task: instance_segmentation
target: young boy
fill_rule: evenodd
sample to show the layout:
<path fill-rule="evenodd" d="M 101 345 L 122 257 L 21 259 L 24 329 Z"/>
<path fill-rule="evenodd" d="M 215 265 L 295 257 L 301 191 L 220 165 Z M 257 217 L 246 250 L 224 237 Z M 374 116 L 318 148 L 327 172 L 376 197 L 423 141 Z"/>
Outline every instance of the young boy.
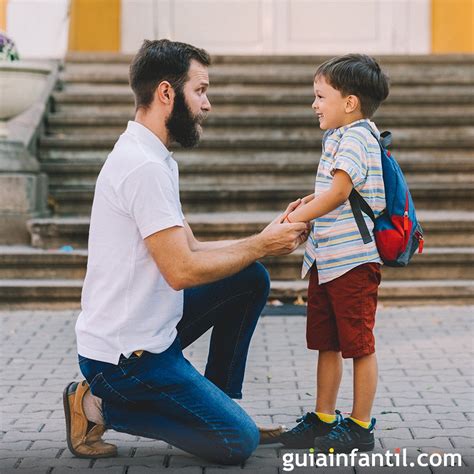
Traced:
<path fill-rule="evenodd" d="M 315 100 L 312 106 L 319 120 L 320 128 L 324 131 L 323 150 L 316 178 L 315 193 L 304 198 L 301 205 L 287 216 L 287 222 L 314 221 L 303 261 L 303 277 L 310 271 L 307 314 L 307 348 L 319 351 L 317 370 L 317 392 L 315 412 L 307 413 L 296 427 L 282 435 L 280 439 L 287 447 L 300 448 L 315 447 L 318 452 L 350 452 L 356 448 L 360 451 L 373 450 L 375 419 L 370 417 L 378 378 L 373 332 L 381 263 L 374 240 L 364 245 L 348 200 L 353 187 L 363 196 L 377 217 L 386 206 L 379 145 L 368 129 L 356 125 L 367 123 L 379 137 L 379 131 L 369 119 L 389 93 L 388 79 L 374 59 L 365 55 L 351 54 L 327 61 L 318 68 L 314 81 Z M 354 397 L 351 416 L 343 419 L 335 407 L 342 374 L 342 358 L 353 358 L 353 385 Z M 373 238 L 373 221 L 364 215 Z"/>

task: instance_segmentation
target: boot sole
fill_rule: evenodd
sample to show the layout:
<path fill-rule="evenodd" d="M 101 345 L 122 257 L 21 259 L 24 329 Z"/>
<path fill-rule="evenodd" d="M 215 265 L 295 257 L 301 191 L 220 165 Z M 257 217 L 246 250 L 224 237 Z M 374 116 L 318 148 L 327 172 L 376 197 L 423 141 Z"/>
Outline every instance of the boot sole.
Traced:
<path fill-rule="evenodd" d="M 94 459 L 103 458 L 116 457 L 118 454 L 92 455 L 85 455 L 80 453 L 75 450 L 72 444 L 71 439 L 71 425 L 70 408 L 68 396 L 69 388 L 77 382 L 70 382 L 66 387 L 63 392 L 63 404 L 65 417 L 66 427 L 66 436 L 67 444 L 68 448 L 75 457 L 86 459 Z"/>

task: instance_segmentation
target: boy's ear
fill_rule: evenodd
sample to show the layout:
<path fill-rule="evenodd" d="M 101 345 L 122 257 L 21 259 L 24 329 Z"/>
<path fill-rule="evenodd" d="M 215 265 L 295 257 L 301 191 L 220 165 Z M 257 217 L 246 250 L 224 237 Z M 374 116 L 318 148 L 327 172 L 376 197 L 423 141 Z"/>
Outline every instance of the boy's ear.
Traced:
<path fill-rule="evenodd" d="M 345 112 L 347 113 L 351 113 L 358 109 L 359 106 L 360 108 L 360 101 L 358 97 L 354 95 L 348 95 L 346 98 Z"/>

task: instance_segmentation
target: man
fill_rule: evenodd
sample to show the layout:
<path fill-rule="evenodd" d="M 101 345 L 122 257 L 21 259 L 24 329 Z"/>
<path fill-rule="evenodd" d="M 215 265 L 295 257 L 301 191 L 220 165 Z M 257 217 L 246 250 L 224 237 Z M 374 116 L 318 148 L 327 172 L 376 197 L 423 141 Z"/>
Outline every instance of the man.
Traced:
<path fill-rule="evenodd" d="M 145 42 L 130 66 L 130 81 L 136 103 L 136 115 L 119 139 L 104 165 L 97 180 L 90 225 L 88 266 L 82 296 L 82 311 L 77 320 L 76 329 L 80 368 L 86 379 L 81 383 L 72 382 L 65 388 L 63 396 L 69 449 L 78 457 L 98 458 L 117 455 L 116 446 L 104 442 L 101 437 L 106 428 L 162 440 L 205 459 L 222 464 L 239 464 L 249 457 L 259 442 L 260 433 L 253 421 L 231 398 L 240 399 L 249 344 L 269 291 L 269 274 L 256 260 L 265 256 L 291 253 L 306 237 L 306 224 L 282 224 L 285 215 L 300 203 L 291 203 L 286 212 L 257 235 L 234 241 L 198 242 L 184 217 L 180 205 L 177 164 L 167 149 L 174 140 L 184 147 L 194 147 L 200 139 L 201 123 L 212 108 L 207 97 L 209 56 L 206 52 L 187 44 L 162 40 Z M 204 377 L 183 357 L 182 350 L 213 327 L 206 370 Z"/>

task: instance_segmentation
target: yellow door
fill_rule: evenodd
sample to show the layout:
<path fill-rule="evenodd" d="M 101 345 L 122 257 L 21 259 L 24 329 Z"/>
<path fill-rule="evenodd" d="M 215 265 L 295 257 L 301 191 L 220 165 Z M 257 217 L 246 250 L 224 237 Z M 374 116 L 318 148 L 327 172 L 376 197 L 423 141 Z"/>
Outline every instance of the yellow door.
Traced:
<path fill-rule="evenodd" d="M 0 30 L 2 31 L 6 31 L 6 15 L 7 1 L 9 0 L 0 0 Z"/>
<path fill-rule="evenodd" d="M 453 53 L 474 52 L 474 0 L 432 0 L 432 53 Z"/>
<path fill-rule="evenodd" d="M 115 52 L 120 51 L 121 46 L 120 37 L 121 33 L 120 24 L 120 15 L 121 11 L 120 6 L 121 0 L 71 0 L 71 7 L 70 25 L 69 36 L 69 51 L 92 51 Z"/>

